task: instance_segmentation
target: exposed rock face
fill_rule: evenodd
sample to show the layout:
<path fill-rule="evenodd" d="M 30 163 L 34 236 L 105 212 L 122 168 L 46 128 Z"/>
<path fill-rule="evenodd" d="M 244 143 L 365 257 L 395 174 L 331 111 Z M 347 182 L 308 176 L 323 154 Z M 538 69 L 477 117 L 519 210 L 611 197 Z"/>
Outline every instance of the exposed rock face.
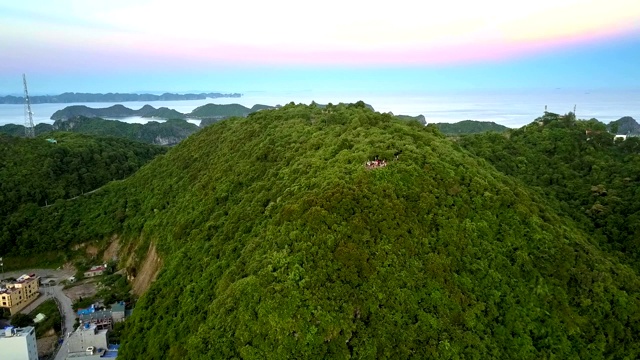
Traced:
<path fill-rule="evenodd" d="M 616 130 L 615 132 L 616 134 L 625 135 L 629 134 L 632 135 L 636 135 L 640 134 L 640 126 L 634 118 L 629 116 L 625 116 L 615 121 L 610 122 L 607 126 L 607 129 L 610 131 Z"/>

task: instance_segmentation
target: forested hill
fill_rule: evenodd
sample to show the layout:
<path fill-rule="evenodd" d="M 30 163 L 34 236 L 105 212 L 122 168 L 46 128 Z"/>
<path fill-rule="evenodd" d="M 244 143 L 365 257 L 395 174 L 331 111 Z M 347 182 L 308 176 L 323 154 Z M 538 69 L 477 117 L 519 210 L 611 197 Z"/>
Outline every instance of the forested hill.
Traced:
<path fill-rule="evenodd" d="M 197 125 L 187 122 L 186 120 L 174 119 L 161 122 L 150 121 L 145 124 L 130 123 L 114 120 L 107 120 L 99 118 L 79 116 L 68 120 L 56 120 L 53 125 L 49 124 L 40 124 L 36 125 L 35 130 L 36 135 L 46 134 L 55 131 L 63 131 L 102 136 L 109 136 L 122 138 L 158 145 L 175 145 L 193 133 L 200 129 Z M 25 133 L 24 126 L 9 124 L 0 127 L 0 133 L 4 133 L 10 135 L 24 137 Z"/>
<path fill-rule="evenodd" d="M 46 138 L 53 139 L 58 143 L 49 142 L 43 137 L 30 139 L 13 137 L 0 134 L 0 220 L 4 233 L 0 239 L 0 253 L 8 253 L 11 249 L 6 242 L 12 227 L 19 227 L 20 223 L 5 222 L 8 215 L 22 207 L 25 212 L 33 211 L 32 207 L 36 207 L 54 203 L 59 199 L 68 199 L 96 189 L 113 180 L 121 180 L 134 172 L 157 155 L 164 152 L 163 148 L 117 138 L 102 138 L 70 133 L 49 133 Z"/>
<path fill-rule="evenodd" d="M 119 359 L 290 358 L 502 358 L 506 359 L 633 358 L 640 357 L 640 279 L 634 269 L 622 263 L 615 252 L 610 252 L 540 193 L 467 152 L 435 129 L 374 112 L 359 104 L 320 107 L 289 104 L 278 110 L 262 111 L 217 123 L 199 131 L 122 182 L 111 183 L 98 193 L 35 212 L 20 220 L 25 225 L 10 235 L 19 247 L 37 235 L 58 245 L 118 236 L 141 257 L 157 248 L 163 265 L 160 275 L 140 300 L 123 333 Z M 386 166 L 370 165 L 375 158 L 386 161 Z"/>
<path fill-rule="evenodd" d="M 510 129 L 507 127 L 493 122 L 469 120 L 466 120 L 455 123 L 435 123 L 435 124 L 441 132 L 447 135 L 459 135 L 480 133 L 489 132 L 494 132 L 501 133 Z"/>
<path fill-rule="evenodd" d="M 234 98 L 241 97 L 243 94 L 235 93 L 219 93 L 215 92 L 211 93 L 185 94 L 164 93 L 160 95 L 150 94 L 120 93 L 108 93 L 104 94 L 98 93 L 78 93 L 69 92 L 57 95 L 30 96 L 30 101 L 32 104 L 47 103 L 72 103 L 95 102 L 113 102 L 144 101 L 167 101 L 190 100 L 201 100 L 209 98 L 213 98 L 230 97 Z M 0 104 L 23 104 L 25 99 L 21 96 L 4 96 L 0 98 Z"/>
<path fill-rule="evenodd" d="M 490 134 L 463 137 L 459 144 L 474 154 L 487 160 L 499 170 L 517 178 L 542 192 L 549 199 L 557 202 L 557 209 L 573 218 L 605 248 L 618 252 L 640 270 L 640 162 L 640 138 L 632 137 L 614 142 L 614 135 L 608 132 L 606 125 L 595 120 L 579 121 L 572 114 L 562 115 L 547 113 L 526 127 L 509 132 L 509 136 Z"/>
<path fill-rule="evenodd" d="M 128 123 L 115 120 L 108 120 L 97 118 L 79 117 L 65 121 L 56 121 L 53 126 L 57 131 L 68 131 L 87 134 L 103 136 L 113 136 L 158 145 L 175 145 L 200 129 L 198 126 L 181 119 L 175 119 L 167 120 L 162 122 L 150 121 L 145 124 L 132 123 Z"/>

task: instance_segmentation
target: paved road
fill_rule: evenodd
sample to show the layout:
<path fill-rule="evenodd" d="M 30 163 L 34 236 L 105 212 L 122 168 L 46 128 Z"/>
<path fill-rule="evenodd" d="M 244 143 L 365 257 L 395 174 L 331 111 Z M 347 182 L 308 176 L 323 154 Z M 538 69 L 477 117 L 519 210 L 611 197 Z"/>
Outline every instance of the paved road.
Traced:
<path fill-rule="evenodd" d="M 56 299 L 60 310 L 63 321 L 63 326 L 62 330 L 63 338 L 63 343 L 60 347 L 56 355 L 55 360 L 64 360 L 68 354 L 66 336 L 67 332 L 72 331 L 75 321 L 75 313 L 72 308 L 72 301 L 63 292 L 63 286 L 57 285 L 55 286 L 39 288 L 42 294 L 36 301 L 41 303 L 50 298 Z M 16 278 L 24 274 L 29 274 L 34 273 L 42 278 L 47 277 L 56 280 L 56 283 L 73 275 L 73 272 L 66 270 L 38 269 L 29 269 L 27 270 L 8 272 L 0 276 L 0 279 L 11 277 Z M 35 309 L 36 304 L 31 304 L 23 310 Z"/>

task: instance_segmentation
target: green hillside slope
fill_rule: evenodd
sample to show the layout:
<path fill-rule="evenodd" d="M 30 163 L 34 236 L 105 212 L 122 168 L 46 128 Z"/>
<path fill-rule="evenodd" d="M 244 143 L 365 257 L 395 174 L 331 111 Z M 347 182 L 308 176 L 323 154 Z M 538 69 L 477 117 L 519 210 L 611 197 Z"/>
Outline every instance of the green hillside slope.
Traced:
<path fill-rule="evenodd" d="M 42 137 L 32 139 L 12 137 L 0 134 L 0 226 L 4 232 L 0 236 L 0 254 L 18 251 L 10 246 L 13 242 L 12 235 L 22 224 L 6 220 L 8 215 L 22 207 L 21 215 L 29 214 L 31 208 L 53 203 L 59 199 L 68 199 L 96 189 L 115 179 L 122 179 L 136 171 L 142 165 L 166 150 L 162 148 L 117 138 L 101 138 L 78 134 L 53 132 L 46 135 L 47 138 L 54 138 L 58 143 L 50 143 Z"/>
<path fill-rule="evenodd" d="M 119 359 L 309 358 L 504 358 L 523 359 L 634 358 L 640 355 L 640 281 L 636 272 L 602 249 L 569 218 L 560 216 L 541 195 L 460 148 L 433 128 L 394 119 L 392 115 L 375 113 L 360 104 L 321 107 L 294 105 L 219 122 L 195 134 L 124 181 L 111 184 L 97 194 L 36 211 L 23 232 L 14 234 L 20 244 L 56 225 L 61 230 L 50 234 L 51 241 L 79 242 L 115 234 L 144 251 L 144 244 L 154 243 L 163 259 L 163 271 L 140 300 L 123 334 Z M 364 164 L 377 157 L 389 165 L 368 170 Z"/>
<path fill-rule="evenodd" d="M 572 217 L 589 233 L 596 237 L 602 245 L 611 250 L 618 251 L 640 270 L 640 171 L 640 138 L 630 137 L 623 141 L 614 141 L 614 135 L 606 132 L 606 125 L 595 120 L 577 121 L 572 114 L 561 116 L 550 112 L 529 125 L 510 132 L 508 136 L 489 134 L 464 137 L 459 144 L 473 153 L 487 160 L 502 172 L 518 178 L 527 184 L 538 189 L 549 199 L 557 201 L 556 209 Z"/>
<path fill-rule="evenodd" d="M 67 131 L 102 136 L 112 136 L 122 138 L 158 145 L 175 145 L 193 133 L 199 130 L 198 126 L 181 119 L 173 119 L 162 122 L 150 121 L 145 124 L 130 123 L 114 120 L 107 120 L 99 118 L 76 117 L 72 119 L 64 121 L 56 121 L 53 126 L 61 131 Z"/>

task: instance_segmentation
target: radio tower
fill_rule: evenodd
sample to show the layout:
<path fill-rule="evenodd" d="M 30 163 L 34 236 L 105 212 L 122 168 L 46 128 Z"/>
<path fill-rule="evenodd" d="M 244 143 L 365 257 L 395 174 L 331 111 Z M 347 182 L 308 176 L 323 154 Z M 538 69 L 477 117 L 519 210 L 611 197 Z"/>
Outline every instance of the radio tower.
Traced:
<path fill-rule="evenodd" d="M 35 133 L 33 121 L 33 116 L 32 118 L 33 113 L 31 110 L 30 100 L 28 92 L 27 85 L 26 75 L 23 73 L 24 94 L 25 102 L 25 135 L 27 138 L 35 138 Z"/>

